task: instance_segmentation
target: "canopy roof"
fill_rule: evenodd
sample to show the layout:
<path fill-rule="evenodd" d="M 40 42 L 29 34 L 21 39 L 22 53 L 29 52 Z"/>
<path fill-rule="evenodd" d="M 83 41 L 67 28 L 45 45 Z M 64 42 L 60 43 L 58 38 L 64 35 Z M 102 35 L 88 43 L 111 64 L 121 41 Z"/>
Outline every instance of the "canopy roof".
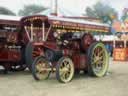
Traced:
<path fill-rule="evenodd" d="M 44 21 L 48 23 L 55 28 L 62 29 L 76 30 L 87 31 L 102 32 L 109 32 L 109 25 L 101 23 L 96 22 L 92 22 L 84 20 L 78 20 L 71 18 L 67 18 L 52 16 L 38 15 L 34 15 L 32 16 L 28 16 L 21 19 L 22 22 L 26 24 L 26 23 L 30 25 L 30 23 L 35 23 L 37 25 L 43 24 L 41 23 Z M 42 20 L 40 23 L 39 20 Z"/>
<path fill-rule="evenodd" d="M 8 20 L 17 21 L 21 21 L 19 20 L 23 17 L 15 16 L 4 15 L 0 15 L 0 20 Z"/>
<path fill-rule="evenodd" d="M 0 15 L 0 24 L 4 24 L 15 25 L 19 25 L 19 22 L 22 17 L 16 16 L 3 15 Z"/>
<path fill-rule="evenodd" d="M 78 20 L 71 18 L 65 18 L 61 17 L 49 16 L 49 19 L 54 20 L 62 21 L 74 23 L 87 24 L 100 26 L 104 26 L 109 27 L 109 25 L 107 24 L 96 22 L 92 22 L 85 20 L 83 20 L 81 19 L 82 20 L 78 19 L 80 20 L 76 19 Z"/>

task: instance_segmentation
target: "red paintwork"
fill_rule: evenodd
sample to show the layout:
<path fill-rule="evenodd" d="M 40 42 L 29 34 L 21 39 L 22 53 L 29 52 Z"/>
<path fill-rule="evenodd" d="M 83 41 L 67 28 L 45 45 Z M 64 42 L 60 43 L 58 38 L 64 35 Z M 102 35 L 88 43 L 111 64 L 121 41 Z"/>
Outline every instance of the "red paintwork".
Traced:
<path fill-rule="evenodd" d="M 20 48 L 21 47 L 23 46 L 21 44 L 22 38 L 20 30 L 20 25 L 19 21 L 11 20 L 0 20 L 0 65 L 5 66 L 3 67 L 7 70 L 11 68 L 11 66 L 19 64 L 19 63 L 21 60 L 21 53 L 22 55 Z M 15 29 L 16 27 L 16 31 Z"/>
<path fill-rule="evenodd" d="M 0 52 L 0 62 L 5 62 L 9 61 L 16 62 L 20 61 L 21 57 L 20 51 L 19 53 L 17 50 L 11 50 L 5 49 L 1 51 Z"/>
<path fill-rule="evenodd" d="M 73 61 L 76 70 L 77 69 L 85 69 L 87 66 L 87 51 L 89 46 L 95 41 L 92 35 L 85 32 L 94 32 L 95 30 L 98 32 L 109 32 L 109 28 L 107 25 L 94 23 L 85 21 L 87 22 L 85 23 L 81 23 L 81 21 L 74 20 L 70 18 L 49 17 L 41 15 L 38 15 L 34 16 L 30 16 L 24 17 L 19 21 L 0 20 L 0 24 L 6 24 L 9 26 L 15 26 L 20 30 L 17 30 L 14 32 L 7 31 L 2 33 L 0 29 L 0 39 L 5 40 L 0 42 L 0 62 L 6 62 L 7 61 L 16 63 L 20 61 L 22 56 L 22 52 L 20 48 L 9 48 L 12 47 L 19 47 L 17 46 L 23 47 L 25 48 L 28 43 L 28 42 L 32 42 L 33 46 L 33 57 L 39 56 L 45 54 L 45 50 L 48 49 L 55 51 L 59 51 L 63 53 L 63 56 L 69 56 Z M 76 38 L 74 38 L 74 39 L 69 36 L 64 36 L 64 34 L 73 35 L 76 31 L 78 31 L 80 35 L 83 31 L 84 32 L 86 33 L 85 37 L 81 38 L 82 37 Z M 47 40 L 42 40 L 43 31 L 42 26 L 42 22 L 44 22 L 44 31 L 45 39 L 47 36 Z M 29 41 L 32 40 L 28 37 L 31 37 L 31 24 L 33 24 L 33 41 Z M 3 66 L 11 66 L 10 64 L 4 63 L 5 65 Z M 55 64 L 58 62 L 56 61 L 54 62 L 52 62 L 55 68 Z M 57 33 L 58 35 L 57 37 L 53 36 L 56 35 L 53 33 Z M 25 28 L 29 28 L 27 30 L 27 32 Z M 68 33 L 72 33 L 73 34 L 68 34 Z M 65 44 L 65 40 L 67 40 L 66 42 Z M 59 41 L 59 42 L 57 41 L 58 39 Z"/>
<path fill-rule="evenodd" d="M 18 39 L 18 32 L 0 32 L 0 36 L 5 38 L 4 41 L 5 42 L 0 42 L 1 43 L 0 46 L 2 47 L 0 51 L 0 62 L 3 61 L 19 61 L 20 57 L 18 50 L 13 49 L 15 48 L 9 48 L 12 47 L 16 44 L 18 44 L 19 40 Z M 17 47 L 16 45 L 15 47 Z"/>
<path fill-rule="evenodd" d="M 126 57 L 128 61 L 128 48 L 126 48 Z"/>
<path fill-rule="evenodd" d="M 37 16 L 31 16 L 25 17 L 21 19 L 21 25 L 23 30 L 24 28 L 22 27 L 27 26 L 28 26 L 28 32 L 32 32 L 31 31 L 31 23 L 33 23 L 33 27 L 34 25 L 35 29 L 33 29 L 33 34 L 35 34 L 34 40 L 32 41 L 33 43 L 34 49 L 34 53 L 40 55 L 45 53 L 45 49 L 49 49 L 55 51 L 61 51 L 63 54 L 63 56 L 69 56 L 73 61 L 76 70 L 77 69 L 86 69 L 87 65 L 88 57 L 87 59 L 87 54 L 88 48 L 92 43 L 96 41 L 91 34 L 85 32 L 95 32 L 93 31 L 102 32 L 109 32 L 109 27 L 105 25 L 101 25 L 96 23 L 90 23 L 92 22 L 86 23 L 79 23 L 82 21 L 74 21 L 73 19 L 65 18 L 60 18 L 50 17 L 39 15 L 35 15 Z M 67 33 L 68 35 L 68 31 L 72 32 L 74 34 L 75 31 L 78 31 L 80 35 L 83 32 L 87 33 L 81 38 L 74 38 L 74 39 L 69 36 L 69 37 L 67 36 L 63 37 L 64 35 L 63 34 Z M 46 23 L 45 24 L 45 31 L 44 35 L 46 36 L 47 32 L 51 25 L 51 29 L 49 31 L 48 37 L 46 41 L 39 40 L 40 37 L 41 39 L 42 33 L 42 29 L 38 29 L 41 28 L 42 28 L 42 22 Z M 54 37 L 54 32 L 55 32 L 61 36 L 63 38 L 57 36 L 58 37 Z M 53 62 L 52 63 L 54 68 L 57 62 L 57 61 Z M 64 40 L 68 40 L 66 45 L 63 43 L 65 43 Z M 61 40 L 60 41 L 61 44 L 59 44 L 57 40 Z M 23 37 L 26 36 L 25 34 Z M 25 31 L 24 29 L 23 31 Z M 28 33 L 30 34 L 32 33 Z M 98 25 L 95 25 L 96 24 Z M 65 30 L 67 31 L 64 31 Z"/>
<path fill-rule="evenodd" d="M 20 22 L 16 20 L 6 20 L 0 19 L 0 24 L 11 25 L 15 25 L 20 26 Z"/>
<path fill-rule="evenodd" d="M 73 63 L 74 61 L 75 69 L 86 69 L 87 65 L 87 58 L 86 54 L 74 54 L 72 57 Z"/>
<path fill-rule="evenodd" d="M 33 45 L 35 46 L 39 46 L 40 45 L 44 47 L 52 50 L 56 50 L 57 52 L 58 48 L 58 47 L 55 42 L 44 42 L 38 43 L 40 42 L 34 42 Z"/>

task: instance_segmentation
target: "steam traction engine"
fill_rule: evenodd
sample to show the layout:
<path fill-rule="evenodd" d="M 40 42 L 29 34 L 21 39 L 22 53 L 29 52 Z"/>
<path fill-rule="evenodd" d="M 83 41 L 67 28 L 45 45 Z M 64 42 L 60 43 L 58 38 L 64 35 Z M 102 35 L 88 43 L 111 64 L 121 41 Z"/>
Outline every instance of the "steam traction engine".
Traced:
<path fill-rule="evenodd" d="M 106 50 L 104 46 L 101 42 L 97 42 L 90 33 L 97 32 L 109 32 L 109 26 L 105 24 L 96 23 L 82 20 L 77 20 L 65 18 L 54 17 L 50 17 L 39 15 L 37 16 L 30 16 L 22 18 L 21 23 L 24 30 L 30 42 L 29 43 L 26 48 L 26 50 L 25 55 L 27 64 L 32 72 L 33 76 L 36 80 L 40 80 L 47 79 L 49 76 L 51 72 L 56 72 L 56 79 L 63 83 L 66 83 L 72 80 L 75 71 L 83 70 L 84 71 L 88 71 L 89 74 L 93 76 L 100 77 L 104 76 L 107 71 L 108 67 L 108 55 Z"/>
<path fill-rule="evenodd" d="M 8 16 L 1 15 L 0 20 L 0 65 L 4 67 L 5 71 L 5 72 L 10 71 L 17 71 L 24 70 L 26 67 L 23 57 L 24 57 L 24 52 L 25 48 L 22 45 L 22 40 L 21 35 L 22 33 L 20 31 L 20 18 Z"/>

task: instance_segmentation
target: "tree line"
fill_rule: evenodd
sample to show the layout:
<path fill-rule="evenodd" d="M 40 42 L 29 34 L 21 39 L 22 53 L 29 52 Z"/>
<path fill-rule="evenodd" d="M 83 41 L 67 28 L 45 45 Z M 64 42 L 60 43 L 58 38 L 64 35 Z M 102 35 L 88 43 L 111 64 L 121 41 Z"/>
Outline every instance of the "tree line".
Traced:
<path fill-rule="evenodd" d="M 13 11 L 8 9 L 9 8 L 1 7 L 0 8 L 0 14 L 9 15 L 17 16 L 15 15 L 22 16 L 26 16 L 35 14 L 43 11 L 47 9 L 47 8 L 44 7 L 40 5 L 30 4 L 32 5 L 25 5 L 22 10 L 21 8 L 18 13 L 19 14 L 14 13 Z"/>
<path fill-rule="evenodd" d="M 102 22 L 110 24 L 112 24 L 113 20 L 115 19 L 119 19 L 118 13 L 115 9 L 108 5 L 100 2 L 97 2 L 96 4 L 91 7 L 87 7 L 85 10 L 85 14 L 82 15 L 88 16 L 94 18 L 99 18 Z M 16 16 L 14 15 L 25 16 L 32 15 L 43 11 L 47 9 L 47 8 L 44 7 L 40 5 L 30 4 L 32 5 L 25 5 L 22 10 L 21 8 L 18 13 L 19 14 L 17 14 L 10 10 L 6 8 L 2 7 L 0 7 L 0 14 L 12 15 Z M 122 16 L 121 15 L 121 19 L 122 21 L 126 19 L 127 17 L 128 19 L 128 15 L 127 12 L 124 12 Z"/>

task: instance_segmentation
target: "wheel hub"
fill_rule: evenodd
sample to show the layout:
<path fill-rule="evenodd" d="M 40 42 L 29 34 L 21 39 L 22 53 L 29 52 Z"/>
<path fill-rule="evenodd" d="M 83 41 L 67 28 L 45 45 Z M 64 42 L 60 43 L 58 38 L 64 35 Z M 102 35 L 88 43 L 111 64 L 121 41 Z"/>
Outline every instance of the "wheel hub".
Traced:
<path fill-rule="evenodd" d="M 61 71 L 66 73 L 67 71 L 68 73 L 69 69 L 65 67 L 62 69 L 61 70 Z"/>

